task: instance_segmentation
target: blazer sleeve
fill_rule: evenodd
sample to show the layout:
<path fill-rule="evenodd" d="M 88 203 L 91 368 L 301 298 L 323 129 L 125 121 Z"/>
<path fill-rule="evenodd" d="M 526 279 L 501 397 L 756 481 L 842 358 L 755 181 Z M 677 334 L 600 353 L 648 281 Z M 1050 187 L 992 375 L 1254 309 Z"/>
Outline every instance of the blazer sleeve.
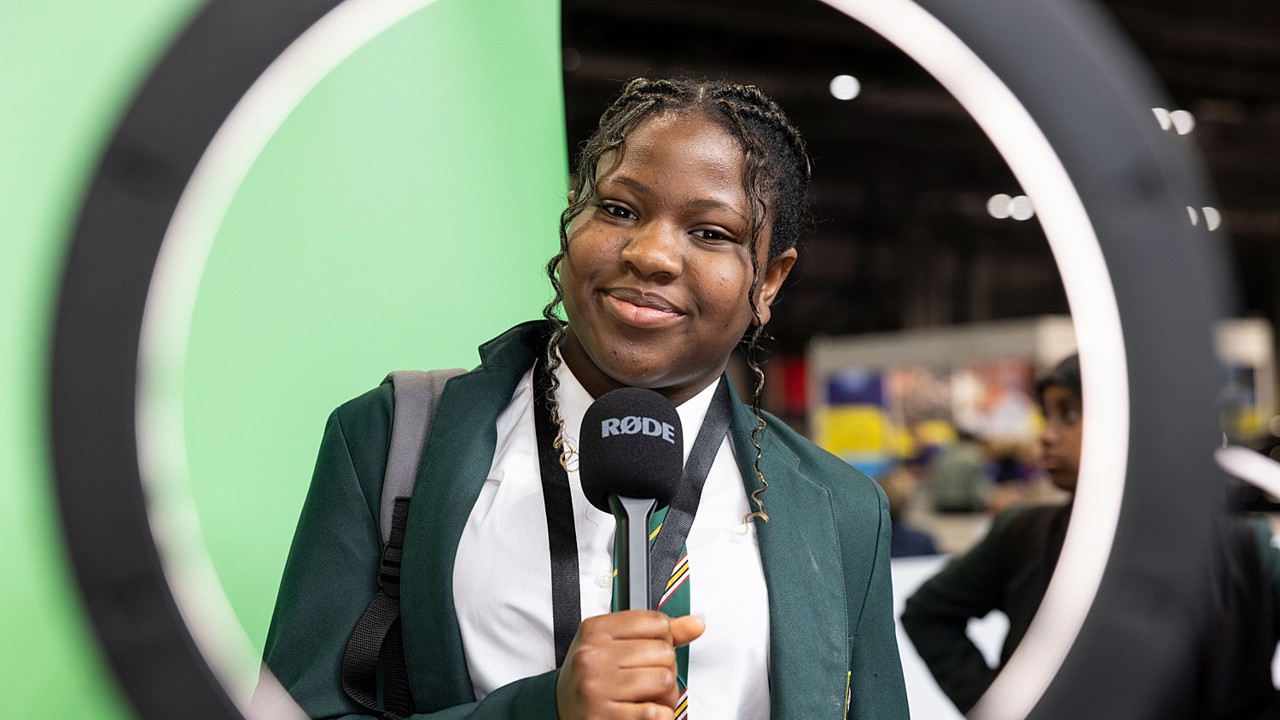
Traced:
<path fill-rule="evenodd" d="M 962 713 L 967 713 L 995 679 L 997 671 L 989 666 L 980 651 L 965 632 L 970 619 L 983 617 L 1000 605 L 1003 583 L 1000 546 L 1003 528 L 1007 520 L 1006 516 L 997 519 L 988 535 L 965 554 L 949 563 L 941 572 L 926 582 L 907 600 L 901 620 L 905 631 L 943 691 Z"/>
<path fill-rule="evenodd" d="M 858 622 L 851 639 L 849 705 L 847 717 L 859 720 L 908 719 L 909 708 L 898 649 L 894 619 L 890 564 L 890 549 L 891 529 L 886 496 L 878 484 L 872 483 L 878 500 L 878 526 L 872 568 Z"/>
<path fill-rule="evenodd" d="M 1259 551 L 1263 576 L 1269 589 L 1269 595 L 1272 600 L 1271 613 L 1276 628 L 1280 628 L 1280 550 L 1276 545 L 1276 540 L 1273 534 L 1268 520 L 1264 517 L 1253 516 L 1249 518 L 1248 523 Z"/>
<path fill-rule="evenodd" d="M 377 402 L 363 402 L 363 412 L 350 403 L 334 412 L 328 420 L 311 483 L 293 539 L 265 645 L 264 662 L 309 717 L 333 719 L 371 718 L 346 696 L 341 686 L 340 665 L 350 633 L 377 589 L 376 574 L 381 552 L 378 511 L 389 429 L 389 405 L 383 397 L 388 412 L 368 412 L 369 407 L 377 408 Z M 558 671 L 552 671 L 501 687 L 480 702 L 451 707 L 438 712 L 411 716 L 422 720 L 485 719 L 555 720 L 555 685 Z M 365 397 L 377 401 L 379 390 Z"/>

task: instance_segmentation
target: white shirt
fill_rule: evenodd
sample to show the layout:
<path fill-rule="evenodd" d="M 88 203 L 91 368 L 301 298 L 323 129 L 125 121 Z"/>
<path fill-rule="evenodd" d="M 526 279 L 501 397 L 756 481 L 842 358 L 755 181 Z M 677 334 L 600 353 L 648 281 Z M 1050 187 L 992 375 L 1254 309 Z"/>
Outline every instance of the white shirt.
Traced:
<path fill-rule="evenodd" d="M 467 521 L 457 550 L 454 574 L 454 597 L 467 665 L 477 699 L 513 681 L 555 669 L 549 545 L 534 425 L 532 370 L 521 379 L 510 403 L 497 420 L 497 442 L 491 469 Z M 769 619 L 766 588 L 754 524 L 742 522 L 750 508 L 731 442 L 727 436 L 718 450 L 686 542 L 690 563 L 691 613 L 706 620 L 706 633 L 690 645 L 689 677 L 690 717 L 694 720 L 766 720 L 769 716 Z M 583 495 L 577 469 L 568 473 L 578 546 L 582 618 L 605 614 L 610 610 L 614 517 L 591 506 Z M 563 363 L 557 371 L 560 385 L 557 395 L 569 445 L 576 449 L 582 418 L 593 399 Z M 677 408 L 682 423 L 686 461 L 716 389 L 714 383 Z"/>

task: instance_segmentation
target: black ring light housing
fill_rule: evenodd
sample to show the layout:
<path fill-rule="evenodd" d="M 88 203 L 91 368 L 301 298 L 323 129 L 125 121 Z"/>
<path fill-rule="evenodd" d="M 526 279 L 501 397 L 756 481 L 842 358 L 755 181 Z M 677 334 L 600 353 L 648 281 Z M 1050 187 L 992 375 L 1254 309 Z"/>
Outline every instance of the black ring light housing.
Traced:
<path fill-rule="evenodd" d="M 211 139 L 247 89 L 289 44 L 337 4 L 337 0 L 274 2 L 254 0 L 217 0 L 207 3 L 156 66 L 116 130 L 87 193 L 66 262 L 58 304 L 49 389 L 54 463 L 63 525 L 71 560 L 90 616 L 117 676 L 141 716 L 148 718 L 186 717 L 196 720 L 239 718 L 240 714 L 199 651 L 181 615 L 163 571 L 146 510 L 147 504 L 138 461 L 135 415 L 140 332 L 146 299 L 161 243 L 182 192 Z"/>
<path fill-rule="evenodd" d="M 1199 168 L 1188 158 L 1186 140 L 1160 131 L 1149 109 L 1168 106 L 1126 44 L 1095 6 L 1064 0 L 919 0 L 918 4 L 951 28 L 1019 97 L 1059 155 L 1088 211 L 1115 287 L 1128 363 L 1131 412 L 1127 480 L 1112 554 L 1092 608 L 1065 662 L 1031 718 L 1173 717 L 1190 685 L 1178 660 L 1196 642 L 1209 560 L 1206 551 L 1222 496 L 1211 454 L 1218 436 L 1214 400 L 1217 376 L 1210 331 L 1224 304 L 1227 277 L 1217 239 L 1189 223 L 1182 207 L 1213 205 Z M 219 720 L 241 717 L 184 623 L 162 567 L 151 526 L 138 458 L 135 413 L 140 333 L 149 284 L 170 218 L 205 148 L 247 89 L 292 41 L 339 3 L 334 1 L 211 0 L 159 63 L 119 125 L 89 188 L 68 254 L 59 299 L 49 381 L 53 457 L 66 541 L 90 616 L 120 681 L 142 716 Z"/>
<path fill-rule="evenodd" d="M 1160 130 L 1151 112 L 1153 107 L 1171 107 L 1130 45 L 1096 6 L 1084 3 L 920 0 L 921 4 L 968 43 L 1022 101 L 1061 158 L 1090 216 L 1114 285 L 1128 364 L 1130 415 L 1125 489 L 1112 551 L 1092 608 L 1059 672 L 1029 718 L 1172 718 L 1184 715 L 1196 686 L 1192 659 L 1209 599 L 1209 547 L 1226 496 L 1211 454 L 1219 438 L 1215 398 L 1219 380 L 1212 339 L 1212 324 L 1224 314 L 1230 286 L 1219 238 L 1189 221 L 1184 208 L 1216 205 L 1184 137 Z M 1077 325 L 1078 335 L 1091 330 Z"/>

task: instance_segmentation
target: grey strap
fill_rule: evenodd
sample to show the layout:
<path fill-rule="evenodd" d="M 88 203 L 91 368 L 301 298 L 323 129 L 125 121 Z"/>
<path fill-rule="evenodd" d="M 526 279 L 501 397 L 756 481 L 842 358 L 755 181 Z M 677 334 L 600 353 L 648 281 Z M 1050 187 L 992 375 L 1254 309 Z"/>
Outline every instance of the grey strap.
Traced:
<path fill-rule="evenodd" d="M 380 516 L 381 537 L 384 543 L 389 542 L 396 497 L 411 497 L 421 457 L 437 406 L 447 380 L 466 371 L 460 368 L 427 371 L 415 370 L 396 371 L 389 374 L 384 382 L 389 381 L 393 384 L 393 413 L 391 438 L 381 497 Z"/>

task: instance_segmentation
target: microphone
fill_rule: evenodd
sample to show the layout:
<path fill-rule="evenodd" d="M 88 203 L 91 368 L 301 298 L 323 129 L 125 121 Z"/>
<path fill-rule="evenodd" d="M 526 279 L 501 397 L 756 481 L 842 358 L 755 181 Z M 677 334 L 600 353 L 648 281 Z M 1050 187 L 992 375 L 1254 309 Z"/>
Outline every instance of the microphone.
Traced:
<path fill-rule="evenodd" d="M 681 423 L 675 409 L 665 397 L 651 390 L 636 388 L 622 388 L 602 395 L 588 409 L 584 416 L 579 441 L 579 474 L 585 496 L 592 505 L 615 516 L 617 523 L 615 538 L 615 561 L 619 580 L 618 610 L 653 609 L 649 591 L 649 521 L 654 511 L 669 504 L 679 486 L 683 469 L 683 444 Z"/>

